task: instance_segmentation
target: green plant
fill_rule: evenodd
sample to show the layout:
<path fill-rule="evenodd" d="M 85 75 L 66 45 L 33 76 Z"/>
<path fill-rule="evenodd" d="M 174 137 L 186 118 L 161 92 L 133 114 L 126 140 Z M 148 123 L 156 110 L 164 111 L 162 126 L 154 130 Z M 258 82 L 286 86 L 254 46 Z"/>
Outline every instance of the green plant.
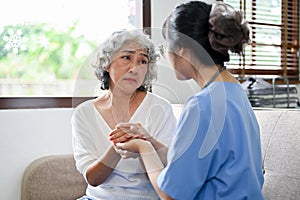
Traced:
<path fill-rule="evenodd" d="M 37 81 L 42 80 L 65 79 L 72 79 L 83 64 L 86 58 L 96 47 L 96 43 L 88 40 L 82 35 L 73 36 L 78 23 L 74 22 L 65 30 L 59 30 L 50 24 L 42 23 L 37 24 L 29 23 L 5 26 L 0 36 L 0 79 L 18 79 L 28 81 L 33 80 Z M 86 49 L 84 53 L 80 50 L 83 46 Z"/>

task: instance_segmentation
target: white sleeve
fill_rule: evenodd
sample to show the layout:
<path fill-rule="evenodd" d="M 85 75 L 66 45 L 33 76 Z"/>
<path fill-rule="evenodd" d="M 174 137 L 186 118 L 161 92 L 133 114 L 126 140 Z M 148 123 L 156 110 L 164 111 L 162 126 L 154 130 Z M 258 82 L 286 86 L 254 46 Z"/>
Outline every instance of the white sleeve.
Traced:
<path fill-rule="evenodd" d="M 89 137 L 87 137 L 88 133 L 89 133 L 89 129 L 85 123 L 85 119 L 84 121 L 83 116 L 78 110 L 75 110 L 73 114 L 71 119 L 72 131 L 72 142 L 74 158 L 76 162 L 76 167 L 79 172 L 85 177 L 85 172 L 87 168 L 91 163 L 95 161 L 95 158 L 92 156 L 91 149 L 86 148 L 89 146 L 91 147 L 92 146 L 87 143 L 91 143 L 89 141 Z"/>
<path fill-rule="evenodd" d="M 84 105 L 76 108 L 73 113 L 71 121 L 72 127 L 72 134 L 73 150 L 74 156 L 76 163 L 76 167 L 80 173 L 85 176 L 85 172 L 89 165 L 101 157 L 112 143 L 108 139 L 108 134 L 111 130 L 107 127 L 103 125 L 102 121 L 99 118 L 99 113 L 95 110 L 91 104 L 84 104 Z"/>

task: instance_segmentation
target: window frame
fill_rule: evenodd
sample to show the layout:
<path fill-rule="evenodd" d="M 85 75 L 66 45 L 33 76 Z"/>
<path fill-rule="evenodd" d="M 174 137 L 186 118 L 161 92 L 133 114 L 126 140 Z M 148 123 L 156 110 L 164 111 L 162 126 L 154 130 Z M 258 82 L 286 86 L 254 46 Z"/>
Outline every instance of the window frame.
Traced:
<path fill-rule="evenodd" d="M 89 99 L 96 98 L 94 97 L 0 97 L 0 109 L 29 109 L 50 108 L 71 108 L 76 106 L 80 103 Z M 142 25 L 144 28 L 151 27 L 151 0 L 142 0 L 142 16 L 143 14 L 142 20 L 143 24 Z"/>
<path fill-rule="evenodd" d="M 233 62 L 231 66 L 228 62 L 229 71 L 237 77 L 243 79 L 251 77 L 256 77 L 266 79 L 278 78 L 281 79 L 288 79 L 290 83 L 294 83 L 295 84 L 300 83 L 300 73 L 299 46 L 299 39 L 300 32 L 299 23 L 300 19 L 299 12 L 299 4 L 298 0 L 290 0 L 288 1 L 282 1 L 282 15 L 286 16 L 288 12 L 288 4 L 294 6 L 293 9 L 287 17 L 282 17 L 282 23 L 280 27 L 282 29 L 281 38 L 281 45 L 274 45 L 266 43 L 265 46 L 276 46 L 281 48 L 281 62 L 280 69 L 267 69 L 262 67 L 261 69 L 255 68 L 251 69 L 246 67 L 256 66 L 256 67 L 260 66 L 255 63 L 256 62 L 249 61 L 246 64 L 246 56 L 240 56 L 238 62 Z M 261 25 L 268 27 L 274 26 L 275 27 L 279 27 L 278 25 L 274 24 L 266 24 L 260 21 L 256 21 L 255 19 L 247 19 L 254 32 L 255 32 L 255 28 L 259 27 Z M 248 45 L 251 46 L 250 57 L 256 59 L 257 54 L 255 49 L 257 45 L 263 46 L 263 44 L 256 43 L 255 35 L 252 34 L 251 43 Z M 248 13 L 257 13 L 255 8 L 252 10 L 246 9 L 246 4 L 247 0 L 241 0 L 239 4 L 240 4 L 240 10 Z M 288 33 L 288 28 L 292 23 L 297 29 L 297 31 L 292 31 L 292 33 Z M 295 36 L 294 40 L 298 43 L 292 46 L 290 37 Z M 292 58 L 295 62 L 291 64 L 288 60 L 292 60 Z M 256 4 L 256 1 L 251 1 L 252 5 Z M 296 49 L 292 54 L 291 49 Z M 255 18 L 255 14 L 253 15 Z"/>

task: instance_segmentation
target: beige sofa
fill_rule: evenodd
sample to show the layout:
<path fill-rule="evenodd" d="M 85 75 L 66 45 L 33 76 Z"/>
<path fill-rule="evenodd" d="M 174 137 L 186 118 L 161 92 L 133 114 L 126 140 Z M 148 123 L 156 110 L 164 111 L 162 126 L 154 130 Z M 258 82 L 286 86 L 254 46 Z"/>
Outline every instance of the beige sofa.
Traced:
<path fill-rule="evenodd" d="M 261 127 L 262 150 L 265 170 L 265 182 L 263 190 L 266 200 L 300 200 L 300 110 L 270 109 L 254 109 Z M 53 199 L 62 200 L 75 199 L 83 195 L 86 187 L 86 184 L 83 178 L 76 170 L 74 160 L 72 155 L 54 155 L 41 158 L 30 164 L 26 170 L 23 177 L 21 197 L 22 200 L 42 200 Z M 174 109 L 177 116 L 180 115 L 181 107 L 174 104 Z"/>
<path fill-rule="evenodd" d="M 76 170 L 73 155 L 58 155 L 46 156 L 36 160 L 29 165 L 25 171 L 23 176 L 21 194 L 21 200 L 74 200 L 81 196 L 85 193 L 85 189 L 87 185 L 82 175 Z"/>

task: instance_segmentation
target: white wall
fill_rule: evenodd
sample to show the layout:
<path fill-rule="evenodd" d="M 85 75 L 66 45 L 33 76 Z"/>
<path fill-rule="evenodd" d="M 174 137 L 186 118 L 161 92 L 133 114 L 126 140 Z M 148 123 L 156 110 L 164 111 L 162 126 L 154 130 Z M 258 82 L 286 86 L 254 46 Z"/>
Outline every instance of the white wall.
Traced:
<path fill-rule="evenodd" d="M 21 183 L 23 174 L 27 166 L 34 160 L 40 157 L 53 154 L 67 154 L 72 153 L 71 132 L 70 117 L 71 119 L 72 109 L 63 109 L 50 109 L 0 110 L 0 134 L 1 138 L 0 143 L 1 160 L 0 181 L 0 199 L 15 200 L 20 199 Z"/>

